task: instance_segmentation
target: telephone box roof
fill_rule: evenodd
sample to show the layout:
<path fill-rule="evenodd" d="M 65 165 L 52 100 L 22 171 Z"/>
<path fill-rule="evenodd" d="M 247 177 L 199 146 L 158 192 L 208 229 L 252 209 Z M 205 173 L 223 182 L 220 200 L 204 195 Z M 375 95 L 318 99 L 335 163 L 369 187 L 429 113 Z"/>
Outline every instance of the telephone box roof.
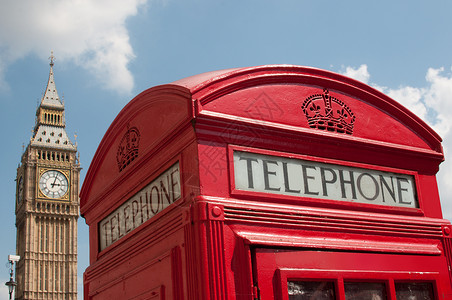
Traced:
<path fill-rule="evenodd" d="M 417 116 L 399 103 L 388 96 L 364 83 L 340 74 L 329 71 L 311 67 L 292 65 L 264 65 L 252 67 L 234 68 L 208 72 L 184 78 L 170 83 L 173 85 L 184 87 L 189 90 L 193 97 L 199 100 L 207 98 L 207 95 L 215 94 L 218 97 L 220 90 L 226 89 L 230 92 L 235 84 L 236 89 L 260 84 L 283 83 L 307 83 L 315 81 L 317 83 L 327 83 L 332 87 L 340 87 L 340 90 L 361 95 L 367 95 L 366 99 L 377 101 L 374 105 L 380 107 L 394 110 L 392 114 L 397 115 L 402 114 L 410 118 L 416 128 L 428 135 L 430 140 L 437 146 L 441 143 L 442 139 L 433 129 Z"/>
<path fill-rule="evenodd" d="M 136 124 L 142 126 L 141 147 L 145 147 L 147 151 L 163 140 L 170 140 L 172 135 L 193 124 L 202 124 L 201 120 L 217 120 L 221 119 L 225 122 L 238 122 L 246 127 L 257 126 L 290 132 L 293 137 L 307 135 L 323 138 L 328 137 L 332 142 L 345 141 L 350 145 L 361 146 L 383 147 L 433 159 L 435 168 L 444 160 L 440 136 L 422 120 L 399 103 L 381 92 L 361 82 L 336 73 L 315 68 L 291 65 L 266 65 L 254 67 L 236 68 L 205 73 L 189 77 L 164 85 L 153 87 L 142 92 L 126 105 L 113 122 L 100 143 L 87 174 L 81 193 L 81 206 L 85 202 L 94 178 L 102 169 L 106 177 L 114 176 L 110 169 L 115 168 L 117 149 L 128 129 Z M 313 108 L 320 108 L 312 101 L 321 101 L 322 97 L 330 102 L 325 114 L 340 114 L 339 129 L 335 127 L 324 131 L 319 130 L 319 125 L 306 119 L 310 113 L 313 119 L 324 116 Z M 258 97 L 271 95 L 270 101 L 285 111 L 279 115 L 264 115 L 256 113 Z M 352 134 L 336 134 L 336 130 L 349 133 L 343 126 L 351 126 L 346 122 L 355 122 L 356 131 Z M 352 111 L 361 116 L 355 118 Z"/>

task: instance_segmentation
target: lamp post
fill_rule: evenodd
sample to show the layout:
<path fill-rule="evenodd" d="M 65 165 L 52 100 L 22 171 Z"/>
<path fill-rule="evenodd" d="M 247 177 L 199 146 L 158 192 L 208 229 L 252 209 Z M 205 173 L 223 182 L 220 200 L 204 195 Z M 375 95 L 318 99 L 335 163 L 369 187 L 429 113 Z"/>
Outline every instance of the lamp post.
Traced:
<path fill-rule="evenodd" d="M 14 289 L 17 284 L 13 279 L 12 270 L 11 272 L 11 276 L 9 281 L 4 284 L 8 286 L 9 294 L 9 299 L 11 300 L 12 298 L 12 294 L 14 290 Z"/>
<path fill-rule="evenodd" d="M 9 255 L 8 258 L 8 260 L 10 264 L 10 280 L 4 284 L 7 286 L 8 286 L 9 294 L 9 299 L 12 300 L 12 295 L 15 288 L 17 284 L 14 280 L 14 263 L 18 261 L 19 261 L 20 257 L 15 255 Z"/>

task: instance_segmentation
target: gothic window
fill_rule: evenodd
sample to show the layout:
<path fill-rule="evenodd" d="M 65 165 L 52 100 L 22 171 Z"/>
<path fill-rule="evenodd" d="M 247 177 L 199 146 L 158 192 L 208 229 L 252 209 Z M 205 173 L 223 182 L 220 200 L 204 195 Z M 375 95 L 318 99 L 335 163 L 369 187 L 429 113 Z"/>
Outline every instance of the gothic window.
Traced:
<path fill-rule="evenodd" d="M 60 251 L 59 246 L 58 240 L 59 238 L 59 227 L 58 220 L 55 226 L 55 242 L 56 240 L 55 247 L 55 252 L 58 253 Z M 59 212 L 59 206 L 57 206 L 57 212 Z"/>
<path fill-rule="evenodd" d="M 48 289 L 48 264 L 46 261 L 44 264 L 44 278 L 43 276 L 44 282 L 44 290 L 47 291 Z"/>
<path fill-rule="evenodd" d="M 60 234 L 61 236 L 59 240 L 60 244 L 60 251 L 62 251 L 63 253 L 64 249 L 64 233 L 63 226 L 65 225 L 63 221 L 62 225 L 62 229 L 61 227 Z"/>
<path fill-rule="evenodd" d="M 57 285 L 59 277 L 58 276 L 58 271 L 59 269 L 57 263 L 55 263 L 53 267 L 54 277 L 53 281 L 54 283 L 54 287 L 53 289 L 54 291 L 58 291 L 58 283 Z"/>
<path fill-rule="evenodd" d="M 39 267 L 38 266 L 39 278 L 39 290 L 42 291 L 43 289 L 43 283 L 44 279 L 43 272 L 43 263 L 41 260 Z"/>
<path fill-rule="evenodd" d="M 41 235 L 40 244 L 40 251 L 43 252 L 44 250 L 44 243 L 43 245 L 44 237 L 44 224 L 41 224 L 40 229 L 41 229 L 40 232 L 41 230 L 40 234 L 41 232 L 40 237 Z"/>
<path fill-rule="evenodd" d="M 60 281 L 60 290 L 63 290 L 64 288 L 64 280 L 62 280 L 64 277 L 64 263 L 62 263 L 60 267 L 61 280 Z"/>
<path fill-rule="evenodd" d="M 19 256 L 23 256 L 24 254 L 24 245 L 25 247 L 23 240 L 24 242 L 24 227 L 25 227 L 23 223 L 20 225 L 19 234 L 19 241 L 21 241 L 22 242 L 18 243 L 18 248 L 19 246 L 18 252 Z"/>
<path fill-rule="evenodd" d="M 45 245 L 45 252 L 48 252 L 49 248 L 49 226 L 50 225 L 46 224 L 46 230 Z"/>

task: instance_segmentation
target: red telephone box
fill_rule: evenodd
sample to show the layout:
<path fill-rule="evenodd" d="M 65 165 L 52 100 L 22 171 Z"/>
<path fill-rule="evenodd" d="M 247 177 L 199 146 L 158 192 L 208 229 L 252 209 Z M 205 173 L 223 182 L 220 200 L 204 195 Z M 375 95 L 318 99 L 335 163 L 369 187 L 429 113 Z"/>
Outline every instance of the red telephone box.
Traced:
<path fill-rule="evenodd" d="M 421 120 L 395 101 L 366 85 L 346 77 L 326 71 L 298 66 L 277 65 L 234 69 L 203 74 L 146 90 L 126 105 L 113 122 L 100 144 L 89 169 L 81 193 L 81 212 L 89 226 L 90 244 L 90 264 L 84 275 L 84 299 L 365 299 L 452 299 L 452 243 L 450 222 L 443 220 L 435 175 L 444 158 L 440 137 Z"/>

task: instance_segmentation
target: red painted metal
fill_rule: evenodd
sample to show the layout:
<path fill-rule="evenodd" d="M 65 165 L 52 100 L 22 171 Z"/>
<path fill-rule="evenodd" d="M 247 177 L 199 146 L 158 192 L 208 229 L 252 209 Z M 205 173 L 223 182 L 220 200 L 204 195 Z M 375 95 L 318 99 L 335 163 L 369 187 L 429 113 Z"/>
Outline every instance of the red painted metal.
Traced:
<path fill-rule="evenodd" d="M 388 299 L 395 299 L 399 283 L 429 283 L 436 299 L 452 299 L 452 226 L 442 216 L 435 174 L 444 158 L 440 137 L 420 119 L 389 97 L 360 82 L 328 71 L 297 66 L 278 65 L 225 70 L 198 75 L 144 91 L 127 104 L 112 123 L 101 142 L 90 166 L 80 194 L 81 212 L 90 230 L 90 264 L 84 275 L 84 299 L 288 299 L 288 281 L 325 280 L 333 282 L 336 299 L 344 299 L 346 282 L 377 282 L 383 284 Z M 409 175 L 414 178 L 418 207 L 391 206 L 244 190 L 236 187 L 233 157 L 234 151 L 302 160 L 330 165 Z M 178 182 L 162 179 L 162 174 L 177 165 L 181 188 L 170 202 L 169 189 L 177 189 Z M 321 98 L 327 107 L 320 115 L 330 123 L 314 123 Z M 101 232 L 110 234 L 111 244 L 101 245 Z M 331 116 L 336 116 L 345 123 L 335 123 Z M 100 227 L 102 220 L 109 220 L 107 225 Z M 107 219 L 113 213 L 119 216 Z M 148 219 L 142 216 L 155 214 Z"/>

